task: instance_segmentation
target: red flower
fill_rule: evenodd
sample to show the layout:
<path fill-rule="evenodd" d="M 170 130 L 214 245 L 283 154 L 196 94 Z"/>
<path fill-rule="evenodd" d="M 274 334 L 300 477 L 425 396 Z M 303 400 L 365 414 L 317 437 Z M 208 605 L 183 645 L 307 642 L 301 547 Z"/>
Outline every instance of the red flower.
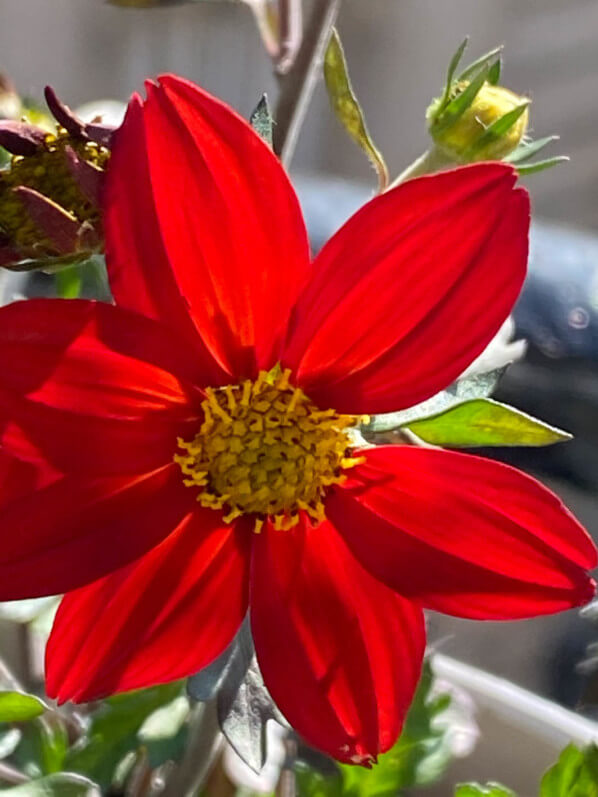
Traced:
<path fill-rule="evenodd" d="M 66 592 L 47 649 L 48 693 L 60 700 L 84 700 L 189 675 L 210 663 L 231 642 L 249 607 L 256 651 L 267 686 L 290 723 L 311 743 L 343 761 L 367 763 L 396 740 L 420 671 L 424 642 L 422 606 L 472 618 L 515 618 L 553 612 L 587 602 L 595 588 L 585 571 L 597 564 L 593 542 L 557 498 L 530 478 L 500 463 L 448 451 L 398 446 L 355 451 L 349 435 L 360 414 L 395 410 L 423 400 L 449 384 L 487 345 L 512 307 L 525 275 L 529 200 L 506 164 L 482 164 L 415 180 L 370 201 L 336 234 L 311 265 L 306 234 L 295 194 L 277 160 L 246 123 L 230 109 L 184 80 L 168 76 L 148 85 L 146 102 L 135 96 L 115 141 L 105 200 L 107 259 L 115 306 L 87 301 L 30 300 L 0 309 L 0 406 L 4 450 L 39 469 L 41 483 L 2 501 L 4 539 L 0 554 L 0 599 Z"/>

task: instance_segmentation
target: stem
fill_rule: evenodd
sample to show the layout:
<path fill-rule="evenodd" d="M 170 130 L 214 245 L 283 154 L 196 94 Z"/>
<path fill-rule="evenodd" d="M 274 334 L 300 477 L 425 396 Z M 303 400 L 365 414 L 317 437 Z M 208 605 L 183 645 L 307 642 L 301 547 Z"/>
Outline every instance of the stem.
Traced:
<path fill-rule="evenodd" d="M 195 709 L 196 714 L 185 753 L 180 763 L 169 778 L 161 797 L 189 797 L 197 792 L 205 781 L 220 751 L 222 740 L 217 713 L 216 700 L 210 700 L 203 703 Z"/>
<path fill-rule="evenodd" d="M 442 170 L 453 164 L 450 160 L 437 149 L 433 147 L 420 156 L 409 166 L 390 184 L 389 188 L 393 188 L 410 179 Z"/>
<path fill-rule="evenodd" d="M 288 168 L 296 147 L 298 135 L 303 122 L 319 77 L 327 44 L 340 9 L 341 0 L 316 0 L 304 34 L 302 43 L 292 68 L 284 75 L 279 76 L 280 91 L 275 115 L 274 140 L 274 150 L 280 157 L 282 164 Z"/>

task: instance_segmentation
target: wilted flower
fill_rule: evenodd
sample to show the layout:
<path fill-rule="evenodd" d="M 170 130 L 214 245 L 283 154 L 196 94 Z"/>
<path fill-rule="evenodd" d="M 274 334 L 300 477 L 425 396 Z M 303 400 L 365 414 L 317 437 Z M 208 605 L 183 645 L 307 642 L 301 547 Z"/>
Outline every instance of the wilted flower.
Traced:
<path fill-rule="evenodd" d="M 5 120 L 0 122 L 0 145 L 13 154 L 8 168 L 0 172 L 0 266 L 20 270 L 55 267 L 82 259 L 101 249 L 103 244 L 99 206 L 99 192 L 108 157 L 112 129 L 98 123 L 87 124 L 78 119 L 56 96 L 52 89 L 46 88 L 46 100 L 58 124 L 54 134 L 28 121 Z"/>
<path fill-rule="evenodd" d="M 135 95 L 115 140 L 104 194 L 107 266 L 115 305 L 79 300 L 31 300 L 0 308 L 1 442 L 6 452 L 36 465 L 46 485 L 2 506 L 5 535 L 0 553 L 0 600 L 65 592 L 47 648 L 47 690 L 53 698 L 81 701 L 190 675 L 208 665 L 230 644 L 249 610 L 253 639 L 266 687 L 289 722 L 309 743 L 346 762 L 368 764 L 395 742 L 419 677 L 425 641 L 423 606 L 469 618 L 506 619 L 554 612 L 589 601 L 595 585 L 585 572 L 597 564 L 593 542 L 555 496 L 534 480 L 503 464 L 459 453 L 411 446 L 360 447 L 354 432 L 365 414 L 393 411 L 425 400 L 455 379 L 488 344 L 507 316 L 526 275 L 529 200 L 507 164 L 481 164 L 411 181 L 372 200 L 348 221 L 311 263 L 298 201 L 277 158 L 246 122 L 223 104 L 181 78 L 167 75 L 148 85 L 147 101 Z"/>

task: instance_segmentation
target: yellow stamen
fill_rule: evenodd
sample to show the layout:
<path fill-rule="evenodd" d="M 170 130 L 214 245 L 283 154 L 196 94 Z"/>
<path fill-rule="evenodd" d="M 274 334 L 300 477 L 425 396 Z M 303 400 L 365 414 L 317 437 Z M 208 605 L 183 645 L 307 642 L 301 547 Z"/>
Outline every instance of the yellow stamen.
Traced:
<path fill-rule="evenodd" d="M 197 500 L 203 506 L 224 511 L 224 522 L 230 523 L 243 514 L 254 516 L 254 533 L 260 533 L 267 518 L 277 530 L 289 530 L 299 523 L 301 510 L 315 526 L 325 519 L 324 497 L 329 488 L 346 480 L 345 470 L 362 463 L 365 458 L 352 455 L 348 430 L 362 421 L 360 416 L 338 414 L 332 409 L 321 410 L 300 390 L 289 385 L 290 373 L 288 369 L 281 372 L 260 372 L 256 380 L 205 391 L 206 397 L 202 404 L 204 419 L 198 434 L 192 441 L 177 440 L 180 451 L 173 457 L 185 477 L 183 484 L 198 488 Z"/>

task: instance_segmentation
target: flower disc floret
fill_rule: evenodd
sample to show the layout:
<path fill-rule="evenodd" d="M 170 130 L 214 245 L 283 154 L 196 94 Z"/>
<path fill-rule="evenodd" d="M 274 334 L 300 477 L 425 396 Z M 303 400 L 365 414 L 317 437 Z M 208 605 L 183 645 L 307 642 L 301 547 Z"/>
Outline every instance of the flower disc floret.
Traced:
<path fill-rule="evenodd" d="M 365 458 L 351 456 L 350 429 L 363 420 L 360 416 L 339 414 L 333 409 L 320 410 L 300 389 L 290 386 L 288 370 L 277 374 L 261 372 L 256 380 L 216 389 L 206 388 L 206 398 L 202 403 L 204 421 L 197 436 L 190 443 L 178 438 L 178 446 L 186 452 L 173 457 L 185 476 L 184 485 L 202 488 L 196 499 L 205 507 L 227 510 L 224 519 L 227 523 L 244 514 L 255 515 L 255 531 L 259 532 L 266 518 L 270 518 L 276 529 L 289 529 L 298 523 L 300 510 L 304 510 L 316 524 L 325 518 L 323 498 L 328 487 L 345 481 L 344 470 L 363 462 Z"/>

